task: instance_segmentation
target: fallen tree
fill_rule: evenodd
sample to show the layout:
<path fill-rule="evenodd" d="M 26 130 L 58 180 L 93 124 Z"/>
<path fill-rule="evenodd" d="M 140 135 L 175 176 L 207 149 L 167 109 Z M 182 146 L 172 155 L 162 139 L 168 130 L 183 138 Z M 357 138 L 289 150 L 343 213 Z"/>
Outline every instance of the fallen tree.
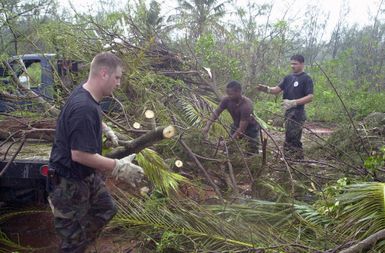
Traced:
<path fill-rule="evenodd" d="M 158 127 L 148 132 L 137 138 L 130 141 L 118 141 L 121 146 L 114 149 L 105 156 L 113 158 L 122 158 L 130 154 L 139 152 L 145 148 L 151 145 L 164 139 L 168 139 L 172 137 L 176 134 L 176 130 L 174 126 L 171 125 L 166 127 Z"/>

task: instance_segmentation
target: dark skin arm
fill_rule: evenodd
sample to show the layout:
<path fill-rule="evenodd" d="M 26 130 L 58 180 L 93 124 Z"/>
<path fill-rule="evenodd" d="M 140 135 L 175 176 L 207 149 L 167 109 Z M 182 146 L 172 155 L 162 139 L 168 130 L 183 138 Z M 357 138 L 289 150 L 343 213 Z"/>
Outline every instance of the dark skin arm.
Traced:
<path fill-rule="evenodd" d="M 249 123 L 245 120 L 241 120 L 238 128 L 231 137 L 234 139 L 238 139 L 238 138 L 242 137 L 243 133 L 244 133 Z"/>
<path fill-rule="evenodd" d="M 203 129 L 203 134 L 204 134 L 206 138 L 207 136 L 207 135 L 211 126 L 223 111 L 223 109 L 219 107 L 212 113 L 212 114 L 206 124 L 204 128 Z"/>

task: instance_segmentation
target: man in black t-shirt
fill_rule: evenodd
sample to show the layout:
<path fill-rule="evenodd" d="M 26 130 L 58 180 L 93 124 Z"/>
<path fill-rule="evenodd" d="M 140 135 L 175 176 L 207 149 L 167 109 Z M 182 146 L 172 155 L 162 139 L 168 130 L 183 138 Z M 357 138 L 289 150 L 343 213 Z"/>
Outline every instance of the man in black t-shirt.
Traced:
<path fill-rule="evenodd" d="M 253 105 L 252 101 L 248 98 L 242 95 L 242 88 L 240 83 L 236 81 L 232 81 L 227 84 L 227 95 L 222 99 L 220 104 L 218 108 L 214 111 L 203 130 L 203 132 L 206 138 L 209 130 L 212 124 L 226 108 L 233 119 L 233 123 L 231 127 L 231 139 L 239 139 L 245 136 L 248 140 L 249 146 L 248 145 L 249 152 L 258 154 L 258 139 L 260 127 L 253 115 Z"/>
<path fill-rule="evenodd" d="M 291 65 L 293 73 L 284 77 L 277 87 L 269 87 L 261 84 L 257 85 L 257 90 L 273 94 L 277 94 L 283 91 L 283 106 L 285 110 L 285 136 L 284 151 L 286 156 L 296 159 L 303 159 L 303 150 L 301 140 L 303 125 L 306 119 L 304 105 L 311 102 L 313 98 L 313 82 L 310 76 L 304 72 L 304 57 L 301 55 L 295 55 L 291 57 Z"/>
<path fill-rule="evenodd" d="M 118 178 L 123 178 L 133 185 L 142 179 L 143 169 L 131 163 L 133 157 L 131 156 L 118 160 L 105 157 L 101 155 L 102 149 L 102 131 L 117 144 L 117 139 L 112 130 L 103 123 L 101 109 L 99 103 L 104 96 L 110 96 L 113 90 L 119 86 L 122 74 L 122 61 L 112 53 L 107 52 L 96 55 L 91 63 L 90 73 L 87 82 L 75 88 L 62 109 L 57 122 L 54 143 L 52 149 L 49 163 L 50 169 L 55 171 L 55 180 L 50 180 L 49 184 L 51 189 L 48 200 L 54 216 L 55 229 L 61 240 L 59 252 L 83 253 L 91 242 L 95 240 L 101 230 L 115 214 L 117 210 L 111 196 L 106 187 L 101 174 L 109 171 Z"/>

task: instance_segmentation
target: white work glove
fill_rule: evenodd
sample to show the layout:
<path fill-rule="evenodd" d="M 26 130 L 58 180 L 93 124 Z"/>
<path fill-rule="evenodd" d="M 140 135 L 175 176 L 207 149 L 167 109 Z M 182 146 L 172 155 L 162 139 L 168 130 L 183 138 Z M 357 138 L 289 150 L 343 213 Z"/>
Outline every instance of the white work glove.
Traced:
<path fill-rule="evenodd" d="M 119 146 L 118 139 L 118 138 L 114 132 L 111 128 L 107 126 L 107 127 L 103 129 L 104 133 L 108 139 L 112 141 L 113 146 Z"/>
<path fill-rule="evenodd" d="M 283 102 L 283 108 L 286 110 L 288 110 L 296 106 L 297 106 L 297 102 L 296 100 L 292 100 L 284 99 Z"/>
<path fill-rule="evenodd" d="M 112 172 L 112 176 L 117 180 L 128 182 L 131 186 L 136 187 L 136 184 L 140 183 L 144 175 L 144 173 L 143 169 L 139 166 L 132 163 L 133 159 L 135 158 L 136 154 L 132 154 L 128 156 L 121 159 L 116 159 L 116 164 Z"/>

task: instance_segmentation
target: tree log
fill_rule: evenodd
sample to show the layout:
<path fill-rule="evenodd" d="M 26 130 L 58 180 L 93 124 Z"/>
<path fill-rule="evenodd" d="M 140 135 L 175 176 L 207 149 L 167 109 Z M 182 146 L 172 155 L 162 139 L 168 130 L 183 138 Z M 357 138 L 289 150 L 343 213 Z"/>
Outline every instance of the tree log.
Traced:
<path fill-rule="evenodd" d="M 376 243 L 385 239 L 385 229 L 383 229 L 371 235 L 365 239 L 352 246 L 347 249 L 340 251 L 340 253 L 357 253 L 362 252 L 367 249 L 372 248 L 376 245 Z"/>
<path fill-rule="evenodd" d="M 110 153 L 106 154 L 107 157 L 119 159 L 129 155 L 133 153 L 136 153 L 151 145 L 164 139 L 168 139 L 172 137 L 176 134 L 176 129 L 172 125 L 165 127 L 158 127 L 155 129 L 146 133 L 143 135 L 133 140 L 129 141 L 119 141 L 119 145 L 123 145 L 112 150 Z"/>

